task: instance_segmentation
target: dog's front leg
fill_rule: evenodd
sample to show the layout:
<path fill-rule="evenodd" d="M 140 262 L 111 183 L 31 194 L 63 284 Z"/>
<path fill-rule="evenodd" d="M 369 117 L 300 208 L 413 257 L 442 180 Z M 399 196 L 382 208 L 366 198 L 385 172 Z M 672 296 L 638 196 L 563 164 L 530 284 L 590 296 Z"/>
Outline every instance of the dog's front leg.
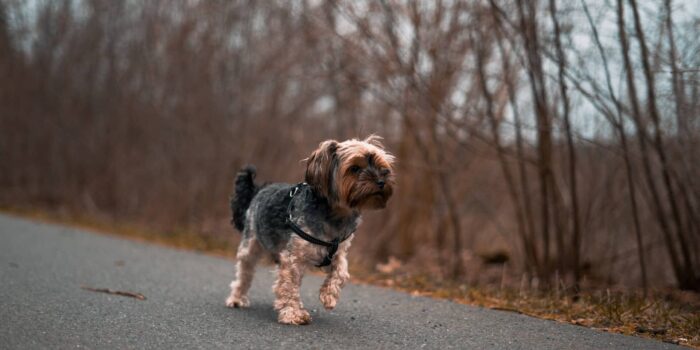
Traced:
<path fill-rule="evenodd" d="M 324 282 L 321 287 L 319 296 L 320 300 L 326 309 L 331 310 L 336 306 L 342 288 L 349 279 L 350 277 L 348 270 L 347 251 L 350 245 L 350 240 L 348 240 L 340 245 L 338 251 L 332 260 L 329 271 Z"/>
<path fill-rule="evenodd" d="M 301 325 L 310 323 L 311 319 L 310 314 L 304 309 L 300 297 L 300 287 L 305 267 L 300 258 L 294 255 L 294 253 L 289 251 L 283 251 L 279 255 L 278 275 L 274 287 L 276 298 L 274 306 L 278 313 L 278 320 L 280 323 L 287 324 Z"/>

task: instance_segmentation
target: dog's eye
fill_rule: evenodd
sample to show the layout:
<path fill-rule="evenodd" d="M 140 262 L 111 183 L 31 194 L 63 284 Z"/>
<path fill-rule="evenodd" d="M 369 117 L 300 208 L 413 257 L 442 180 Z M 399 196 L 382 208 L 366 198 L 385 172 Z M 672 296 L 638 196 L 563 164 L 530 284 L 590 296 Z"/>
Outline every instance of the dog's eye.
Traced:
<path fill-rule="evenodd" d="M 351 173 L 355 173 L 355 174 L 359 172 L 360 172 L 361 168 L 359 166 L 355 165 L 354 165 L 349 168 L 349 169 Z"/>
<path fill-rule="evenodd" d="M 390 174 L 390 170 L 385 168 L 380 170 L 380 174 L 383 176 L 386 176 Z"/>

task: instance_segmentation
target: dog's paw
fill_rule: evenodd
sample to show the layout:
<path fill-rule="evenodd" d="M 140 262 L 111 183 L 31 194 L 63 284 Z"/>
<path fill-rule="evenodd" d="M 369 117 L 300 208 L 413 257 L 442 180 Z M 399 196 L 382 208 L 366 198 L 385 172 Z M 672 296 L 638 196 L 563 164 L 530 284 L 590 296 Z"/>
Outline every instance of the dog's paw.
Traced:
<path fill-rule="evenodd" d="M 311 317 L 307 310 L 302 309 L 298 309 L 290 307 L 285 307 L 280 310 L 278 316 L 278 322 L 283 324 L 296 325 L 308 325 L 311 321 Z"/>
<path fill-rule="evenodd" d="M 329 286 L 324 286 L 318 294 L 318 298 L 321 300 L 321 304 L 328 310 L 333 310 L 338 302 L 338 293 L 333 293 L 333 288 L 327 287 Z"/>
<path fill-rule="evenodd" d="M 325 309 L 330 310 L 334 309 L 337 303 L 338 299 L 338 297 L 329 292 L 325 291 L 322 290 L 320 294 L 319 293 L 319 298 Z"/>
<path fill-rule="evenodd" d="M 249 302 L 248 298 L 245 296 L 241 297 L 237 297 L 232 295 L 227 298 L 226 302 L 226 306 L 230 308 L 244 308 L 248 307 L 250 303 Z"/>

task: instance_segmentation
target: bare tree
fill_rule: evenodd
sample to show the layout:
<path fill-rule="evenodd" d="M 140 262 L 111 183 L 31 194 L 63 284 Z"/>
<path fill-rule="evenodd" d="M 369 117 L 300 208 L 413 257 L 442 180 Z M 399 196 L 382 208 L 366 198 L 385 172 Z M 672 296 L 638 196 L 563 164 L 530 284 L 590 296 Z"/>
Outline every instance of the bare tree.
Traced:
<path fill-rule="evenodd" d="M 513 274 L 525 273 L 542 288 L 563 282 L 573 289 L 620 283 L 649 288 L 662 285 L 671 270 L 679 288 L 700 289 L 700 182 L 697 178 L 700 140 L 700 88 L 696 15 L 680 13 L 681 4 L 667 0 L 660 4 L 662 17 L 652 18 L 633 0 L 596 4 L 514 0 L 414 2 L 405 0 L 312 2 L 184 1 L 115 2 L 106 0 L 0 1 L 0 205 L 38 208 L 110 222 L 126 222 L 177 235 L 184 231 L 230 244 L 227 203 L 233 174 L 245 163 L 256 163 L 262 180 L 297 182 L 303 166 L 300 162 L 320 140 L 381 134 L 398 158 L 398 192 L 383 216 L 369 216 L 356 242 L 362 253 L 356 261 L 370 268 L 394 255 L 409 269 L 459 282 L 490 283 L 493 273 L 488 256 L 504 251 Z M 599 35 L 597 20 L 618 28 L 615 38 Z M 649 264 L 647 258 L 665 249 L 669 262 Z M 593 46 L 574 44 L 585 35 Z M 582 23 L 571 11 L 582 11 L 587 19 Z"/>

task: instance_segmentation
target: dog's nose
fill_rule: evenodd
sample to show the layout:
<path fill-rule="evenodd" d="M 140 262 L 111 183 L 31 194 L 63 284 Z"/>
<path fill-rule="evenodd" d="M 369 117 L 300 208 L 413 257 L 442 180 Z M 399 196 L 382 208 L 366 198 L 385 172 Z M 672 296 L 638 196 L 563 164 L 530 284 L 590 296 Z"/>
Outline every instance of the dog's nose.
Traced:
<path fill-rule="evenodd" d="M 380 189 L 384 189 L 383 188 L 385 184 L 385 181 L 383 180 L 377 180 L 376 183 Z"/>

